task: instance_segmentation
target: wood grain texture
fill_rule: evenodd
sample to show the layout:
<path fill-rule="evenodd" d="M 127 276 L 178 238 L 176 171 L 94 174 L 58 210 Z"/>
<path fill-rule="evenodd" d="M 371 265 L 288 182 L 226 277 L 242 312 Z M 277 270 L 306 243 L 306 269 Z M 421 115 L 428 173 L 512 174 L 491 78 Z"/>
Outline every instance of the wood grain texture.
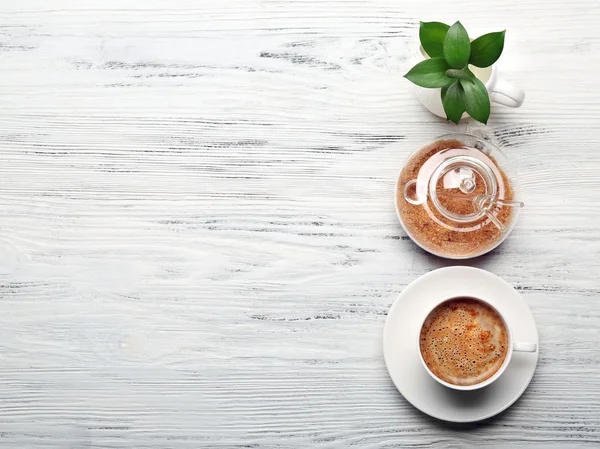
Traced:
<path fill-rule="evenodd" d="M 600 443 L 600 175 L 599 4 L 596 0 L 408 1 L 375 0 L 347 1 L 232 0 L 212 1 L 4 1 L 0 1 L 0 442 L 2 449 L 28 448 L 445 447 L 597 447 Z M 436 136 L 457 129 L 424 111 L 403 77 L 420 20 L 457 20 L 475 32 L 507 28 L 507 45 L 501 61 L 505 75 L 528 91 L 522 109 L 495 108 L 487 128 L 468 121 L 457 128 L 486 135 L 506 150 L 521 174 L 525 208 L 511 237 L 492 254 L 466 263 L 496 273 L 521 290 L 538 323 L 541 347 L 540 362 L 532 384 L 521 400 L 501 416 L 473 426 L 445 425 L 414 410 L 395 390 L 382 362 L 381 337 L 386 312 L 400 290 L 419 275 L 451 263 L 425 254 L 409 241 L 395 218 L 392 196 L 395 177 L 408 153 Z"/>

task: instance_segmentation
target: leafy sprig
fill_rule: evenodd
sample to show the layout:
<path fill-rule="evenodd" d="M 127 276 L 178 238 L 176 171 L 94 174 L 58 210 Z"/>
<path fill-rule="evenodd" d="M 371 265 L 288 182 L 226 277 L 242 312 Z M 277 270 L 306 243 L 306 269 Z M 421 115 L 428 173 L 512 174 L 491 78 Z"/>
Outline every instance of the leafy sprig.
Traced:
<path fill-rule="evenodd" d="M 467 31 L 459 21 L 450 26 L 440 22 L 421 22 L 419 33 L 421 45 L 430 58 L 415 65 L 405 76 L 409 80 L 419 86 L 427 88 L 441 88 L 441 99 L 447 118 L 457 124 L 465 111 L 476 120 L 486 124 L 490 114 L 490 101 L 488 92 L 484 85 L 473 73 L 469 68 L 469 64 L 481 68 L 489 67 L 497 61 L 503 50 L 504 45 L 505 31 L 489 33 L 481 36 L 471 42 Z"/>

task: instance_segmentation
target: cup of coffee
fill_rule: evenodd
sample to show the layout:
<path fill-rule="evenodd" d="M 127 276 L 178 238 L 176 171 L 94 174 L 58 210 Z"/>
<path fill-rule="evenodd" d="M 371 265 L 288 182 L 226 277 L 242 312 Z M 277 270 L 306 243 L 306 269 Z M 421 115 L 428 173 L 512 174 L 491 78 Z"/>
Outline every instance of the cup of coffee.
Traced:
<path fill-rule="evenodd" d="M 418 348 L 421 360 L 427 372 L 437 381 L 443 385 L 456 390 L 475 390 L 491 384 L 503 374 L 511 359 L 513 351 L 537 352 L 537 345 L 533 343 L 513 341 L 511 329 L 500 313 L 492 306 L 484 300 L 468 297 L 456 297 L 441 302 L 430 311 L 422 324 L 419 336 Z"/>

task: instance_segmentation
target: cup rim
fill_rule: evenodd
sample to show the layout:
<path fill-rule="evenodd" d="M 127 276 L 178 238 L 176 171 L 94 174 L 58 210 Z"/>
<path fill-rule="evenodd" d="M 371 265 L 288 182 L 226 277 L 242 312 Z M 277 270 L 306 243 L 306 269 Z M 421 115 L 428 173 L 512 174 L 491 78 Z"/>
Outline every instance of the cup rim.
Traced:
<path fill-rule="evenodd" d="M 441 300 L 430 308 L 425 315 L 420 325 L 417 337 L 417 349 L 421 363 L 429 375 L 435 380 L 446 387 L 456 390 L 463 391 L 470 391 L 480 389 L 491 384 L 499 378 L 504 372 L 508 366 L 512 357 L 514 344 L 512 331 L 505 318 L 497 308 L 484 299 L 467 295 L 465 296 L 485 304 L 494 310 L 502 320 L 507 331 L 508 336 L 507 353 L 501 366 L 492 376 L 479 383 L 471 385 L 458 385 L 447 382 L 435 375 L 429 368 L 425 362 L 420 347 L 420 336 L 421 330 L 425 321 L 432 311 L 442 304 L 449 301 L 459 298 L 463 296 L 455 296 Z"/>

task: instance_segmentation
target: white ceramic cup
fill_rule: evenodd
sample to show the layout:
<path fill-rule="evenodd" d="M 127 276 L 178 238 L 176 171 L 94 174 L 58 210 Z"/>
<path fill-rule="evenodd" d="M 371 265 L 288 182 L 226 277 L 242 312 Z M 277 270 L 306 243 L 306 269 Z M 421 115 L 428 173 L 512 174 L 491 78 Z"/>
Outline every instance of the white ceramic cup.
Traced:
<path fill-rule="evenodd" d="M 417 337 L 417 349 L 422 364 L 429 375 L 438 382 L 445 386 L 453 389 L 466 391 L 479 389 L 489 385 L 499 378 L 509 365 L 513 351 L 522 352 L 528 352 L 535 353 L 537 350 L 537 344 L 528 342 L 517 342 L 513 340 L 513 334 L 510 327 L 500 312 L 494 307 L 486 301 L 480 298 L 472 298 L 492 308 L 502 319 L 508 334 L 508 342 L 507 353 L 503 363 L 499 369 L 489 378 L 479 383 L 471 385 L 456 385 L 445 381 L 436 376 L 428 367 L 423 358 L 420 347 L 420 333 L 424 323 L 432 311 L 440 305 L 457 298 L 449 298 L 439 302 L 428 311 L 423 320 L 419 329 L 419 334 Z"/>
<path fill-rule="evenodd" d="M 489 93 L 491 101 L 497 103 L 510 107 L 517 108 L 523 104 L 525 97 L 525 92 L 521 89 L 503 78 L 499 75 L 496 64 L 490 67 L 484 68 L 469 66 L 472 71 L 484 84 Z M 419 87 L 415 85 L 416 92 L 417 96 L 423 105 L 431 112 L 439 117 L 446 118 L 441 99 L 441 89 Z M 430 58 L 420 46 L 418 52 L 414 57 L 417 62 Z M 461 118 L 467 117 L 466 112 Z"/>

